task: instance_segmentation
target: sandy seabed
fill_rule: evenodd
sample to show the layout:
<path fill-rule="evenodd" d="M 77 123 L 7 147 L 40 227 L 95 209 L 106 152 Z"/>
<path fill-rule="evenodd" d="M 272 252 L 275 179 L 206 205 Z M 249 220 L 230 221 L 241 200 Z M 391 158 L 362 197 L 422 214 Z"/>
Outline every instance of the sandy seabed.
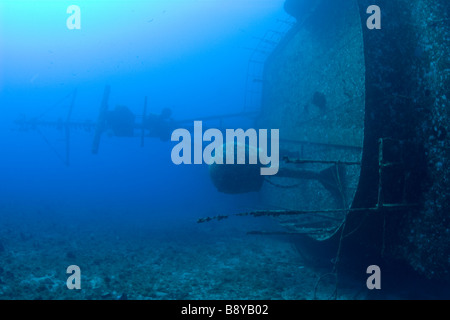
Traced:
<path fill-rule="evenodd" d="M 54 215 L 14 216 L 3 215 L 0 220 L 0 299 L 99 299 L 166 300 L 203 299 L 220 300 L 225 299 L 290 300 L 313 299 L 315 286 L 320 276 L 329 271 L 312 267 L 305 263 L 297 250 L 290 240 L 282 236 L 264 236 L 246 235 L 247 231 L 264 228 L 274 223 L 270 220 L 263 221 L 252 218 L 231 218 L 225 221 L 197 224 L 195 219 L 185 218 L 174 222 L 167 218 L 163 220 L 115 218 L 100 215 L 82 218 L 58 217 Z M 65 284 L 69 275 L 65 272 L 69 265 L 78 265 L 81 271 L 81 290 L 69 290 Z M 333 279 L 324 278 L 315 294 L 318 299 L 327 299 L 336 287 Z M 338 299 L 363 298 L 354 288 L 339 288 Z"/>

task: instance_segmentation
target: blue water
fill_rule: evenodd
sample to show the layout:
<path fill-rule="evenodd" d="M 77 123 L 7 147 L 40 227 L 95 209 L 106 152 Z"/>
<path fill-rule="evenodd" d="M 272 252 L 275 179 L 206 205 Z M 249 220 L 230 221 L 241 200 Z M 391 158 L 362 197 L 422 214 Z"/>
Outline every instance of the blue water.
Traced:
<path fill-rule="evenodd" d="M 264 63 L 281 38 L 264 40 L 270 30 L 286 34 L 296 21 L 284 11 L 285 0 L 75 0 L 0 0 L 0 300 L 21 299 L 147 299 L 151 300 L 210 299 L 361 299 L 448 296 L 446 284 L 431 283 L 400 265 L 392 264 L 392 273 L 383 271 L 383 290 L 374 293 L 367 290 L 365 269 L 335 271 L 340 252 L 352 250 L 322 246 L 285 234 L 278 220 L 270 217 L 234 216 L 240 213 L 283 207 L 270 207 L 263 197 L 268 191 L 226 195 L 217 190 L 207 164 L 175 165 L 170 156 L 176 143 L 147 136 L 142 147 L 139 127 L 146 100 L 148 115 L 159 115 L 169 109 L 176 127 L 191 129 L 194 120 L 259 110 L 261 101 L 261 79 Z M 104 91 L 108 86 L 111 90 L 108 99 L 109 111 L 124 105 L 135 117 L 134 137 L 119 137 L 109 128 L 102 132 L 98 153 L 92 154 L 94 134 Z M 203 121 L 204 128 L 252 128 L 256 123 L 243 116 Z M 320 27 L 325 20 L 310 20 L 297 30 L 328 39 L 341 33 Z M 73 265 L 80 267 L 81 290 L 69 289 L 67 268 Z M 80 8 L 80 29 L 70 29 L 72 21 L 67 10 L 72 4 Z M 286 9 L 297 13 L 314 8 L 306 1 L 290 1 Z M 299 110 L 279 106 L 295 119 L 295 112 L 308 107 L 308 101 L 297 101 Z M 315 47 L 305 42 L 305 51 L 298 55 L 288 51 L 296 59 L 306 54 L 316 55 Z M 63 127 L 58 128 L 70 116 L 70 139 Z M 321 17 L 328 20 L 335 12 L 330 6 Z M 304 75 L 286 73 L 289 81 L 296 81 Z M 298 201 L 297 194 L 285 192 L 290 202 Z M 445 139 L 445 127 L 439 127 L 439 141 Z M 53 124 L 32 126 L 32 119 Z M 88 128 L 74 127 L 74 123 L 92 124 Z M 370 253 L 352 252 L 351 256 L 363 257 Z M 237 182 L 243 185 L 252 180 L 243 178 Z M 366 61 L 366 67 L 373 63 L 385 64 L 381 61 Z M 425 51 L 414 55 L 422 59 Z M 434 93 L 429 89 L 425 100 Z M 446 18 L 432 23 L 446 23 Z M 289 185 L 278 184 L 287 191 Z M 414 27 L 423 25 L 414 20 Z M 419 262 L 415 269 L 424 269 Z M 432 155 L 439 149 L 431 147 Z"/>
<path fill-rule="evenodd" d="M 302 266 L 290 260 L 293 250 L 287 242 L 247 238 L 244 232 L 273 225 L 272 220 L 234 219 L 225 224 L 197 225 L 195 220 L 205 216 L 234 213 L 258 208 L 258 194 L 232 196 L 219 193 L 210 182 L 207 165 L 176 166 L 171 162 L 170 153 L 174 143 L 147 138 L 143 149 L 138 138 L 102 137 L 99 154 L 91 155 L 93 132 L 70 130 L 70 166 L 64 165 L 66 144 L 64 132 L 50 128 L 22 131 L 13 122 L 23 116 L 51 121 L 67 117 L 72 93 L 77 90 L 71 121 L 96 121 L 105 85 L 111 85 L 110 108 L 123 104 L 138 116 L 143 112 L 144 96 L 148 97 L 149 112 L 159 113 L 169 107 L 175 120 L 241 112 L 244 108 L 247 67 L 252 52 L 267 30 L 276 28 L 279 19 L 285 19 L 283 0 L 197 1 L 168 0 L 160 1 L 3 1 L 0 5 L 0 136 L 1 143 L 0 234 L 2 260 L 0 272 L 0 299 L 113 299 L 125 293 L 131 299 L 226 298 L 302 298 L 312 293 L 299 290 L 295 274 L 302 271 Z M 66 289 L 66 267 L 72 264 L 80 265 L 82 273 L 82 294 Z M 81 8 L 81 30 L 68 30 L 66 8 L 73 3 Z M 220 280 L 215 273 L 207 274 L 215 268 L 225 268 Z M 280 259 L 289 270 L 278 270 Z M 237 119 L 228 124 L 239 126 L 242 120 Z"/>
<path fill-rule="evenodd" d="M 231 4 L 225 1 L 134 1 L 130 2 L 114 1 L 78 1 L 81 11 L 81 30 L 69 30 L 66 26 L 66 9 L 71 2 L 63 1 L 1 1 L 1 72 L 2 156 L 1 165 L 4 170 L 1 198 L 23 203 L 23 198 L 33 205 L 56 202 L 61 205 L 90 207 L 101 203 L 113 207 L 132 204 L 139 206 L 181 206 L 184 215 L 202 207 L 204 198 L 228 202 L 212 189 L 204 167 L 174 166 L 170 160 L 171 143 L 162 143 L 156 139 L 149 139 L 144 150 L 139 147 L 139 139 L 114 138 L 102 137 L 99 155 L 91 156 L 90 149 L 93 135 L 75 131 L 71 135 L 71 166 L 66 168 L 55 152 L 64 156 L 64 132 L 42 129 L 50 147 L 37 132 L 16 132 L 13 121 L 23 115 L 35 117 L 45 113 L 41 119 L 52 121 L 66 117 L 71 98 L 58 102 L 77 88 L 77 95 L 72 116 L 73 121 L 96 120 L 105 84 L 111 86 L 110 107 L 120 104 L 128 107 L 136 114 L 141 114 L 145 95 L 149 100 L 149 112 L 158 113 L 166 107 L 171 108 L 174 119 L 180 120 L 243 111 L 246 70 L 252 47 L 256 46 L 258 39 L 284 15 L 282 8 L 283 1 L 243 1 Z M 191 207 L 183 205 L 183 201 L 189 201 Z"/>

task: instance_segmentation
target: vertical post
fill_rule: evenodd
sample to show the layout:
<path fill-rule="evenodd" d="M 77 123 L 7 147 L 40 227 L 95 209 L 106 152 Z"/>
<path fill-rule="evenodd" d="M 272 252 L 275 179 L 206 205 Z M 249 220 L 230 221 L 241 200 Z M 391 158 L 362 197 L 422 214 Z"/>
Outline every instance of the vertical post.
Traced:
<path fill-rule="evenodd" d="M 105 86 L 102 102 L 99 113 L 99 116 L 97 122 L 95 134 L 93 143 L 92 148 L 92 152 L 93 154 L 97 154 L 98 152 L 101 135 L 105 127 L 108 108 L 108 102 L 110 91 L 110 86 Z"/>
<path fill-rule="evenodd" d="M 379 157 L 378 161 L 379 165 L 379 174 L 378 189 L 378 193 L 377 208 L 379 208 L 383 207 L 383 201 L 384 203 L 383 195 L 382 182 L 384 165 L 383 152 L 383 138 L 379 138 Z"/>
<path fill-rule="evenodd" d="M 141 147 L 144 147 L 145 131 L 145 122 L 147 110 L 147 96 L 145 96 L 144 105 L 142 120 L 141 127 Z"/>
<path fill-rule="evenodd" d="M 70 122 L 71 116 L 73 109 L 77 93 L 77 89 L 75 89 L 72 97 L 71 104 L 69 110 L 64 127 L 65 127 L 66 157 L 65 162 L 66 166 L 70 166 Z"/>

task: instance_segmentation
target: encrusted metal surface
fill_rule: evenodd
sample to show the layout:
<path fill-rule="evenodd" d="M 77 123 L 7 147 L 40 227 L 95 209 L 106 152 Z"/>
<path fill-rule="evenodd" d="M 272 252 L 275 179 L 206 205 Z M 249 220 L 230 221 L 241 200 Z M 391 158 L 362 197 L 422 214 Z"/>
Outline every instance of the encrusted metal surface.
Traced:
<path fill-rule="evenodd" d="M 280 148 L 296 154 L 299 159 L 312 159 L 324 161 L 361 162 L 364 133 L 365 74 L 362 30 L 357 5 L 353 0 L 337 5 L 320 5 L 311 13 L 304 16 L 289 36 L 272 55 L 266 64 L 264 82 L 262 117 L 259 123 L 260 127 L 280 128 Z M 271 178 L 270 183 L 265 185 L 262 191 L 264 201 L 270 206 L 299 210 L 325 210 L 350 208 L 358 184 L 360 165 L 343 165 L 339 179 L 342 188 L 340 194 L 332 193 L 322 181 L 309 179 L 301 180 L 290 178 Z M 304 232 L 310 227 L 321 228 L 322 232 L 315 232 L 310 235 L 317 239 L 325 239 L 331 236 L 341 224 L 345 215 L 345 210 L 321 215 L 304 216 L 297 218 L 279 218 L 282 225 L 295 232 Z M 283 167 L 293 170 L 309 170 L 317 172 L 331 168 L 333 164 L 319 162 L 315 163 L 291 164 L 282 163 Z M 284 186 L 292 188 L 279 188 Z"/>

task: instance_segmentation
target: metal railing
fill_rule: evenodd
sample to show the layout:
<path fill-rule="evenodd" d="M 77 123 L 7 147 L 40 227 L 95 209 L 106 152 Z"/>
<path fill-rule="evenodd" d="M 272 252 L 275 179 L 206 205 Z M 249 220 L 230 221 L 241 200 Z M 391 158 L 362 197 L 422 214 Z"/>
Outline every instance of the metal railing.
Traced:
<path fill-rule="evenodd" d="M 290 19 L 277 20 L 276 30 L 268 30 L 261 38 L 257 38 L 259 41 L 256 47 L 252 49 L 252 53 L 251 53 L 247 68 L 247 72 L 245 88 L 244 105 L 243 111 L 246 112 L 259 110 L 261 105 L 261 99 L 262 95 L 264 66 L 266 61 L 269 56 L 275 49 L 288 32 L 295 24 L 295 20 Z"/>

